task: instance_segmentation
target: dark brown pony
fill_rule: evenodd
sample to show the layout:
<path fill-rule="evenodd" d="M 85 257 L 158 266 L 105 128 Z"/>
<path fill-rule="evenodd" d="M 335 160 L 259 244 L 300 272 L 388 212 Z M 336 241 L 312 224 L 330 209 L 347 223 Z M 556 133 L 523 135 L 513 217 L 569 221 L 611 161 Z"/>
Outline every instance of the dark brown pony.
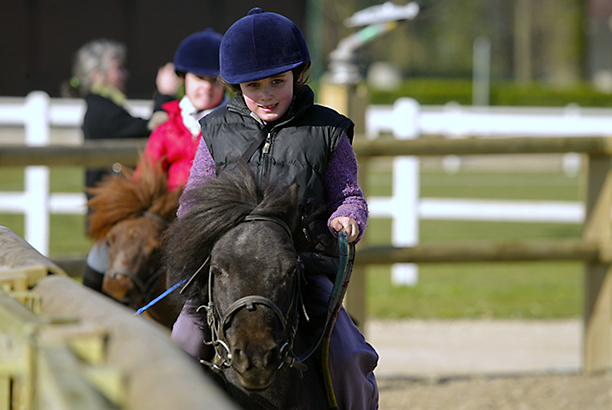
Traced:
<path fill-rule="evenodd" d="M 141 160 L 135 179 L 133 170 L 122 168 L 122 175 L 110 175 L 88 191 L 92 196 L 88 203 L 91 210 L 88 231 L 90 237 L 96 241 L 105 240 L 109 248 L 109 258 L 103 281 L 103 291 L 108 295 L 134 309 L 141 308 L 166 289 L 166 275 L 162 272 L 160 256 L 161 235 L 175 217 L 182 189 L 171 192 L 167 191 L 167 177 L 159 165 L 152 165 L 147 161 Z M 179 313 L 169 300 L 161 300 L 143 314 L 170 328 Z"/>
<path fill-rule="evenodd" d="M 294 240 L 301 229 L 301 220 L 298 215 L 298 185 L 288 187 L 272 183 L 260 183 L 247 168 L 240 167 L 234 172 L 223 172 L 215 179 L 189 191 L 186 200 L 191 206 L 181 218 L 172 223 L 164 235 L 163 260 L 172 283 L 184 283 L 181 293 L 177 292 L 172 297 L 181 296 L 190 302 L 187 306 L 191 315 L 197 317 L 207 335 L 203 341 L 213 349 L 208 365 L 220 374 L 228 391 L 245 409 L 329 409 L 322 377 L 314 356 L 304 357 L 316 335 L 307 334 L 299 324 L 304 311 L 301 289 L 304 284 L 299 244 Z"/>

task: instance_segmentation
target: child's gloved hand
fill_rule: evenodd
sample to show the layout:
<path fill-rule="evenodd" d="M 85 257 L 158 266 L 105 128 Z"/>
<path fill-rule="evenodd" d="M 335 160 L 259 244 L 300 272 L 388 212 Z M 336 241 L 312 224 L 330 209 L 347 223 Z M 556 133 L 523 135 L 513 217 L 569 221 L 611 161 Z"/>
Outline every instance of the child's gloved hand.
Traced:
<path fill-rule="evenodd" d="M 331 222 L 331 228 L 338 232 L 339 232 L 344 228 L 346 232 L 347 236 L 347 242 L 350 243 L 355 241 L 359 235 L 359 228 L 355 220 L 349 217 L 336 217 Z"/>

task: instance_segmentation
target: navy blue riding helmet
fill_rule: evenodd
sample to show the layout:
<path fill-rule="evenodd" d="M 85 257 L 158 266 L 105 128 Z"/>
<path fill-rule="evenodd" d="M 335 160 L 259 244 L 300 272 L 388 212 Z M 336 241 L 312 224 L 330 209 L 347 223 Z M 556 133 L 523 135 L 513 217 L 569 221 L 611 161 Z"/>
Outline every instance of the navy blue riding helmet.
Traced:
<path fill-rule="evenodd" d="M 228 84 L 238 84 L 270 77 L 290 70 L 310 61 L 310 57 L 305 39 L 299 28 L 289 19 L 276 13 L 264 12 L 259 8 L 254 8 L 249 11 L 248 15 L 238 20 L 227 30 L 221 42 L 220 55 L 220 66 L 221 76 Z"/>
<path fill-rule="evenodd" d="M 174 63 L 177 74 L 183 76 L 189 72 L 198 75 L 205 75 L 217 78 L 219 74 L 219 53 L 222 37 L 224 37 L 210 28 L 203 31 L 192 34 L 188 36 L 179 44 L 174 57 Z"/>

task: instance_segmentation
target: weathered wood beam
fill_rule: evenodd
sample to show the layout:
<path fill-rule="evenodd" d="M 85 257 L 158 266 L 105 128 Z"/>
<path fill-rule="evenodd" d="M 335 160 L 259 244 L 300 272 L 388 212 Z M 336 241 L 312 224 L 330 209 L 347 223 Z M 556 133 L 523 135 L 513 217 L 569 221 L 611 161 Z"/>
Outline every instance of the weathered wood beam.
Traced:
<path fill-rule="evenodd" d="M 399 248 L 390 246 L 370 247 L 357 247 L 355 265 L 407 263 L 448 263 L 471 262 L 514 262 L 537 261 L 585 261 L 601 263 L 612 261 L 612 245 L 602 245 L 597 242 L 587 242 L 577 239 L 575 240 L 538 240 L 507 242 L 495 242 L 427 243 L 417 245 L 413 247 Z"/>

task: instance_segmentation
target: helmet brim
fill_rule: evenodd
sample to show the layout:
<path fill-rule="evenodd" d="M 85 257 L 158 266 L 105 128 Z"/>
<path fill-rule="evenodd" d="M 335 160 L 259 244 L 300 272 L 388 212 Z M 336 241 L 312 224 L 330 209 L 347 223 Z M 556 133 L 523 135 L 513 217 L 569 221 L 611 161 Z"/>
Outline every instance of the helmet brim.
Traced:
<path fill-rule="evenodd" d="M 298 67 L 304 63 L 303 61 L 299 61 L 294 63 L 286 64 L 276 67 L 269 68 L 264 70 L 255 70 L 255 71 L 237 74 L 225 73 L 225 75 L 222 75 L 223 80 L 230 84 L 237 84 L 255 81 L 278 75 L 291 70 Z"/>

